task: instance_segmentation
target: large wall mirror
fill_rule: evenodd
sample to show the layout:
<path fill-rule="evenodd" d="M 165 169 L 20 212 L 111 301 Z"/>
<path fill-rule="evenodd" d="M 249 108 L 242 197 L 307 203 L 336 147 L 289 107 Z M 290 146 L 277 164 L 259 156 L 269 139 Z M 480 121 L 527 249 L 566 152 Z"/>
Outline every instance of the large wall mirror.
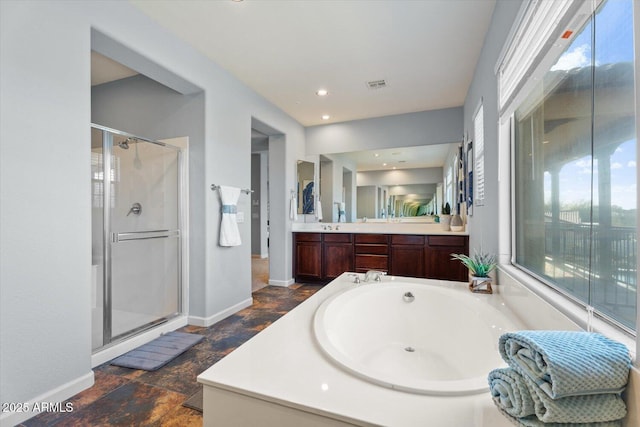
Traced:
<path fill-rule="evenodd" d="M 297 208 L 298 214 L 313 214 L 315 211 L 315 205 L 316 183 L 314 182 L 315 172 L 315 163 L 306 161 L 300 160 L 297 163 L 297 188 L 296 192 L 297 202 Z"/>
<path fill-rule="evenodd" d="M 455 213 L 457 163 L 460 143 L 454 143 L 350 152 L 329 154 L 334 161 L 352 167 L 357 171 L 355 186 L 356 193 L 354 210 L 356 214 L 347 218 L 347 222 L 355 220 L 409 217 L 428 220 L 430 216 L 441 213 L 442 206 L 448 202 Z M 323 186 L 323 198 L 328 189 Z M 333 195 L 334 200 L 341 195 Z"/>

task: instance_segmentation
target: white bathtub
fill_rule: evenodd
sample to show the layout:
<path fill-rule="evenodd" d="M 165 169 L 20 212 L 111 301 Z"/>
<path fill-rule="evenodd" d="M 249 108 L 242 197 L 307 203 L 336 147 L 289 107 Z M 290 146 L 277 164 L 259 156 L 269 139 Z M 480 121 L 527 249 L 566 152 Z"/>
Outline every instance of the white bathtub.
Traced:
<path fill-rule="evenodd" d="M 314 319 L 314 333 L 321 348 L 332 359 L 349 372 L 374 383 L 399 390 L 422 394 L 445 395 L 462 395 L 488 391 L 487 373 L 493 369 L 505 365 L 498 353 L 497 345 L 499 336 L 506 331 L 517 329 L 517 325 L 500 311 L 487 303 L 488 296 L 461 292 L 443 286 L 403 282 L 401 277 L 393 282 L 365 284 L 328 298 L 317 310 Z"/>
<path fill-rule="evenodd" d="M 335 308 L 355 296 L 354 303 L 362 301 L 369 305 L 367 293 L 384 287 L 394 292 L 406 286 L 416 286 L 414 307 L 418 309 L 426 291 L 434 305 L 429 311 L 436 315 L 427 321 L 420 315 L 405 328 L 424 335 L 434 330 L 441 332 L 448 324 L 455 333 L 439 346 L 447 349 L 446 359 L 458 360 L 458 353 L 479 354 L 479 344 L 475 341 L 462 342 L 457 333 L 477 323 L 486 323 L 493 329 L 486 313 L 497 311 L 513 316 L 499 294 L 488 295 L 470 294 L 466 283 L 384 276 L 382 284 L 353 284 L 353 278 L 346 272 L 197 377 L 203 386 L 204 426 L 246 426 L 277 427 L 378 426 L 411 427 L 426 425 L 430 427 L 509 427 L 512 423 L 497 410 L 489 393 L 456 392 L 449 396 L 440 396 L 405 392 L 362 379 L 332 360 L 319 346 L 314 331 L 315 315 L 331 305 Z M 374 315 L 368 322 L 367 336 L 381 336 L 387 325 L 380 318 L 386 310 L 375 309 L 371 306 Z M 356 325 L 362 313 L 343 312 L 341 330 Z M 441 304 L 435 302 L 441 298 L 440 291 L 450 298 Z M 484 382 L 489 371 L 485 369 L 481 374 Z M 410 345 L 418 346 L 409 334 Z M 487 338 L 492 346 L 498 339 Z M 520 324 L 515 329 L 524 329 L 525 325 Z"/>

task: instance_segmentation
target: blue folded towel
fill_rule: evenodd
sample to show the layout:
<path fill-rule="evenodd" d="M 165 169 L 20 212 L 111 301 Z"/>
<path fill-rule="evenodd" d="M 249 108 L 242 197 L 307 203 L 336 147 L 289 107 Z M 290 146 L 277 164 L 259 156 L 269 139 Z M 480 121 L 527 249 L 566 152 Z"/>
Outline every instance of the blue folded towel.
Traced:
<path fill-rule="evenodd" d="M 488 377 L 490 392 L 494 403 L 503 411 L 510 415 L 519 418 L 535 414 L 534 403 L 527 385 L 521 375 L 512 368 L 500 368 L 494 370 L 489 373 Z"/>
<path fill-rule="evenodd" d="M 514 425 L 526 427 L 622 427 L 622 420 L 604 422 L 576 423 L 546 423 L 538 419 L 533 415 L 521 418 L 517 418 L 510 415 L 501 409 L 501 411 Z"/>
<path fill-rule="evenodd" d="M 520 373 L 529 378 L 545 393 L 553 399 L 564 397 L 608 393 L 622 393 L 627 383 L 631 361 L 628 349 L 622 344 L 595 333 L 572 331 L 520 331 L 503 334 L 499 340 L 499 350 L 503 359 Z"/>
<path fill-rule="evenodd" d="M 520 418 L 533 416 L 545 423 L 582 423 L 605 422 L 620 420 L 626 416 L 626 405 L 619 394 L 606 394 L 574 396 L 557 399 L 552 399 L 543 392 L 535 383 L 512 368 L 502 368 L 491 371 L 488 378 L 491 394 L 494 402 L 499 409 L 509 415 Z"/>
<path fill-rule="evenodd" d="M 613 393 L 573 396 L 555 399 L 552 399 L 527 377 L 523 378 L 527 385 L 534 403 L 534 411 L 537 418 L 541 421 L 547 423 L 582 423 L 605 422 L 620 420 L 625 417 L 627 412 L 625 403 L 619 394 Z"/>

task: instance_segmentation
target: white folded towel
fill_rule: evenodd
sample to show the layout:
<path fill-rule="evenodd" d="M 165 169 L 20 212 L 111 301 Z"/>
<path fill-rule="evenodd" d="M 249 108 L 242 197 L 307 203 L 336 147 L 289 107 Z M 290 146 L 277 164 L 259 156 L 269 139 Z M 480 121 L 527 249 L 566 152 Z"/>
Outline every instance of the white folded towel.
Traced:
<path fill-rule="evenodd" d="M 339 222 L 346 222 L 346 203 L 344 202 L 340 202 L 339 205 Z"/>
<path fill-rule="evenodd" d="M 236 218 L 237 208 L 237 203 L 241 190 L 240 188 L 223 186 L 219 186 L 219 192 L 222 203 L 222 215 L 220 233 L 220 246 L 228 247 L 241 245 L 241 240 Z"/>
<path fill-rule="evenodd" d="M 297 208 L 297 200 L 296 196 L 292 194 L 290 202 L 290 209 L 289 218 L 294 221 L 297 221 L 298 217 Z"/>

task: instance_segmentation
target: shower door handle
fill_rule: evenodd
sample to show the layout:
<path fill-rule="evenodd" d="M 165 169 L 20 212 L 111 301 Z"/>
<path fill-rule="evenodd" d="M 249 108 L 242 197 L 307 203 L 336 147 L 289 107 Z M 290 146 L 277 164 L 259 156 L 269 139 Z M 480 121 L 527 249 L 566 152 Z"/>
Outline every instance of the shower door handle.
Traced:
<path fill-rule="evenodd" d="M 130 241 L 143 240 L 153 239 L 170 238 L 175 238 L 180 237 L 180 230 L 150 230 L 148 231 L 134 231 L 128 232 L 112 233 L 111 239 L 112 243 L 117 243 Z"/>
<path fill-rule="evenodd" d="M 128 216 L 132 213 L 135 215 L 140 215 L 142 211 L 142 207 L 140 203 L 136 202 L 134 202 L 126 216 Z"/>

